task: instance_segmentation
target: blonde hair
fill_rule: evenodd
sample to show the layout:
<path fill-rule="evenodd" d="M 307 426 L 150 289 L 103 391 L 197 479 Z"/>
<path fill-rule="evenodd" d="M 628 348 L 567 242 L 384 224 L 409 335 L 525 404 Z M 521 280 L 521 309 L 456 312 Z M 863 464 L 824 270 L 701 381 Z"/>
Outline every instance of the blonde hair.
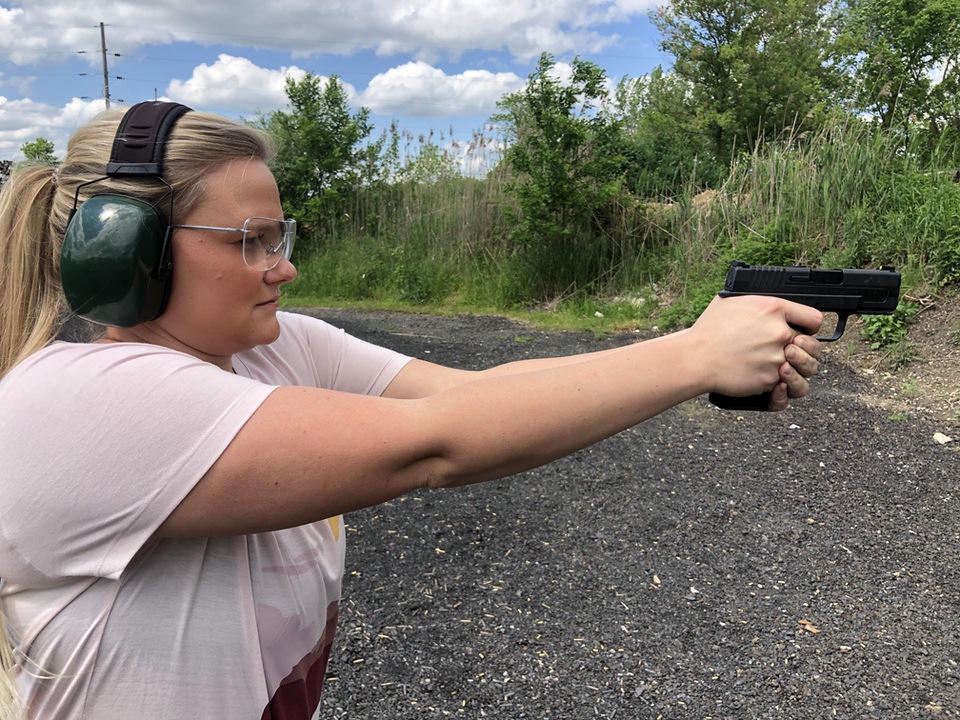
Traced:
<path fill-rule="evenodd" d="M 65 160 L 59 167 L 28 165 L 17 168 L 0 191 L 0 380 L 15 366 L 52 341 L 68 313 L 60 281 L 60 246 L 79 185 L 103 177 L 119 123 L 126 109 L 107 111 L 76 131 L 69 142 Z M 174 217 L 165 220 L 176 223 L 196 206 L 204 194 L 204 177 L 219 165 L 235 159 L 253 158 L 269 162 L 274 157 L 274 146 L 266 133 L 254 127 L 216 115 L 191 111 L 177 120 L 164 150 L 163 177 L 174 190 Z M 168 189 L 162 183 L 142 180 L 108 179 L 80 190 L 80 202 L 94 194 L 125 193 L 156 205 L 165 216 L 168 210 Z M 12 720 L 21 714 L 14 682 L 16 660 L 0 604 L 0 720 Z"/>

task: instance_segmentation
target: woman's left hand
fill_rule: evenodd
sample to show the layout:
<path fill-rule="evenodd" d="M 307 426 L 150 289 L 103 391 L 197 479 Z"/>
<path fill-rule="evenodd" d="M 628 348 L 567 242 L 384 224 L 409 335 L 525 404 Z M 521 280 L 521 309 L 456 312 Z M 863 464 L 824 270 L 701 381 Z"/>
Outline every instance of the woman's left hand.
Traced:
<path fill-rule="evenodd" d="M 822 348 L 821 343 L 814 337 L 798 334 L 785 349 L 785 355 L 786 361 L 779 367 L 780 381 L 771 393 L 769 409 L 775 411 L 784 410 L 788 405 L 789 399 L 803 397 L 809 393 L 809 383 L 806 379 L 818 373 Z"/>

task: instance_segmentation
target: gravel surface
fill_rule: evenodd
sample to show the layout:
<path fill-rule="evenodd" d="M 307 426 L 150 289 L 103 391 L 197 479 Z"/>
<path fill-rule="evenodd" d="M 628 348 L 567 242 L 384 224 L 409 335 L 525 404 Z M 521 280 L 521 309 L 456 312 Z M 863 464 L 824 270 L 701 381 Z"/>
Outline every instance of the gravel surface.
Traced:
<path fill-rule="evenodd" d="M 829 355 L 809 397 L 782 413 L 731 414 L 697 398 L 624 433 L 541 469 L 502 481 L 462 489 L 419 492 L 348 517 L 348 560 L 339 632 L 322 704 L 323 718 L 473 718 L 960 718 L 960 547 L 956 505 L 960 496 L 955 445 L 934 442 L 937 427 L 922 418 L 904 421 L 866 398 L 869 380 Z M 443 318 L 341 311 L 312 312 L 361 337 L 434 362 L 473 369 L 524 357 L 582 352 L 632 342 L 638 334 L 597 339 L 589 334 L 544 332 L 498 317 Z"/>

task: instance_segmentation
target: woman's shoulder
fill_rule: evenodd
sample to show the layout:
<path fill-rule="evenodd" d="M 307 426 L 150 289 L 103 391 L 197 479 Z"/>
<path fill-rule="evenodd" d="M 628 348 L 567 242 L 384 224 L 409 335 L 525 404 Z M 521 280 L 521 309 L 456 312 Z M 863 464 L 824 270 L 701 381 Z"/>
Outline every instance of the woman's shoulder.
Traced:
<path fill-rule="evenodd" d="M 145 363 L 182 365 L 203 364 L 201 360 L 177 350 L 147 343 L 123 342 L 75 342 L 55 341 L 30 356 L 12 369 L 4 380 L 8 378 L 15 380 L 22 376 L 38 374 L 56 374 L 73 371 L 88 372 L 104 369 L 120 369 L 133 360 L 141 360 Z"/>
<path fill-rule="evenodd" d="M 125 433 L 133 426 L 165 427 L 176 433 L 188 432 L 190 427 L 198 437 L 225 417 L 247 419 L 273 390 L 272 386 L 227 372 L 217 366 L 176 350 L 144 343 L 72 343 L 56 342 L 32 355 L 14 368 L 0 382 L 0 437 L 6 443 L 39 422 L 55 431 L 73 432 L 77 422 L 104 431 Z"/>
<path fill-rule="evenodd" d="M 379 395 L 410 358 L 393 350 L 364 341 L 321 319 L 305 313 L 279 312 L 277 316 L 281 326 L 281 335 L 273 344 L 256 348 L 251 353 L 257 355 L 257 360 L 248 360 L 248 355 L 240 354 L 241 363 L 250 371 L 250 376 L 262 379 L 269 377 L 280 384 L 304 385 L 353 393 Z M 277 375 L 258 375 L 255 369 L 257 362 L 268 364 Z"/>
<path fill-rule="evenodd" d="M 336 342 L 336 329 L 318 319 L 292 312 L 277 312 L 277 319 L 280 325 L 280 334 L 274 342 L 237 353 L 234 357 L 234 367 L 238 373 L 261 381 L 285 385 L 298 385 L 317 386 L 318 376 L 316 365 L 317 355 L 331 351 Z"/>
<path fill-rule="evenodd" d="M 0 382 L 0 402 L 18 397 L 45 397 L 64 393 L 89 395 L 98 392 L 97 388 L 155 384 L 160 378 L 175 375 L 188 368 L 197 373 L 224 375 L 218 368 L 180 351 L 145 343 L 88 342 L 82 343 L 56 341 L 34 353 L 9 371 Z"/>

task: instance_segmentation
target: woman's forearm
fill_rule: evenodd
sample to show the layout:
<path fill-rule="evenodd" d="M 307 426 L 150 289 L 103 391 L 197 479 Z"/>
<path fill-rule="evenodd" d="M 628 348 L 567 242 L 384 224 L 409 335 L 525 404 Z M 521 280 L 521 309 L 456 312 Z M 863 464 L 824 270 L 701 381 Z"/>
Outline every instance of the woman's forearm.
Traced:
<path fill-rule="evenodd" d="M 460 485 L 505 476 L 546 463 L 623 430 L 709 389 L 707 376 L 690 358 L 698 357 L 689 334 L 682 332 L 626 348 L 571 359 L 575 362 L 530 363 L 523 373 L 483 374 L 475 381 L 422 400 L 426 436 L 441 437 L 425 484 L 432 486 Z"/>

